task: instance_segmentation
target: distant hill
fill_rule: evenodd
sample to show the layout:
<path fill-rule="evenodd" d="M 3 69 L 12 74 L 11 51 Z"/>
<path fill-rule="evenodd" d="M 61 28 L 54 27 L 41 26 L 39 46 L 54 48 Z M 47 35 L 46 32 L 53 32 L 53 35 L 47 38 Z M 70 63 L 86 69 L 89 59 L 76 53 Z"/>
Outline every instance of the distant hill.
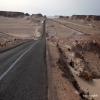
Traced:
<path fill-rule="evenodd" d="M 87 21 L 95 20 L 100 21 L 100 15 L 74 15 L 70 18 L 75 19 L 80 19 L 89 20 Z"/>
<path fill-rule="evenodd" d="M 29 16 L 29 14 L 27 12 L 26 14 L 22 12 L 18 12 L 6 11 L 0 11 L 0 16 L 9 17 L 20 17 Z"/>
<path fill-rule="evenodd" d="M 43 15 L 39 13 L 40 14 L 33 14 L 30 16 L 39 17 L 43 17 Z"/>

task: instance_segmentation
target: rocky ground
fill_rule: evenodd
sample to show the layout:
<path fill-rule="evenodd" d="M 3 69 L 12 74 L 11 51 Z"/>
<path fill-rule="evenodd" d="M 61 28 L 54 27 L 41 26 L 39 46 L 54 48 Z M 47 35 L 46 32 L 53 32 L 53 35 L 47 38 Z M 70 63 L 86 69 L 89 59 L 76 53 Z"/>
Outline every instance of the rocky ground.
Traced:
<path fill-rule="evenodd" d="M 49 88 L 49 100 L 100 100 L 100 85 L 99 87 L 100 79 L 100 50 L 100 27 L 99 29 L 100 22 L 98 21 L 90 22 L 88 23 L 83 20 L 81 21 L 70 20 L 60 19 L 49 19 L 48 18 L 46 27 L 47 39 L 48 60 L 48 62 L 47 60 L 49 67 L 48 66 Z M 16 46 L 28 40 L 33 39 L 37 39 L 41 36 L 42 28 L 41 22 L 43 19 L 43 17 L 39 17 L 32 15 L 34 16 L 28 16 L 13 18 L 14 17 L 7 18 L 9 17 L 0 17 L 0 51 Z"/>
<path fill-rule="evenodd" d="M 88 33 L 87 28 L 85 31 L 86 33 L 77 32 L 77 31 L 69 28 L 59 23 L 48 20 L 47 29 L 48 36 L 47 40 L 49 41 L 48 45 L 49 43 L 50 48 L 56 48 L 58 51 L 59 58 L 55 58 L 55 53 L 56 55 L 57 53 L 57 51 L 53 49 L 53 50 L 50 49 L 51 53 L 52 52 L 54 53 L 50 55 L 52 56 L 50 57 L 54 58 L 53 61 L 54 65 L 52 66 L 53 68 L 51 69 L 53 70 L 55 74 L 53 74 L 55 82 L 56 82 L 55 88 L 56 88 L 59 99 L 58 100 L 80 100 L 78 99 L 87 100 L 99 100 L 100 93 L 99 90 L 100 88 L 98 84 L 100 83 L 99 79 L 100 77 L 100 72 L 99 68 L 100 64 L 100 38 L 99 33 L 100 31 L 96 31 L 94 30 L 96 29 L 91 29 L 93 30 L 92 33 Z M 85 27 L 87 26 L 82 25 L 82 27 L 79 23 L 80 29 L 80 31 L 83 31 L 83 26 Z M 72 94 L 75 96 L 76 93 L 76 97 L 74 98 L 70 95 Z M 69 89 L 63 89 L 61 88 L 66 88 L 66 85 Z M 71 27 L 71 28 L 75 28 L 72 24 Z M 59 78 L 56 77 L 59 74 Z M 94 31 L 96 32 L 95 34 L 93 33 Z M 59 80 L 57 82 L 56 78 Z M 57 67 L 53 67 L 54 66 L 56 66 Z M 64 24 L 66 23 L 61 23 Z M 78 24 L 77 22 L 76 24 Z M 52 60 L 51 61 L 52 63 Z M 69 97 L 71 98 L 68 98 Z"/>
<path fill-rule="evenodd" d="M 33 16 L 29 16 L 19 17 L 21 16 L 17 17 L 6 17 L 0 16 L 0 48 L 1 52 L 3 50 L 17 45 L 31 39 L 35 39 L 39 38 L 41 34 L 40 35 L 41 31 L 41 22 L 42 18 L 37 18 L 37 19 Z"/>
<path fill-rule="evenodd" d="M 49 68 L 48 69 L 49 76 L 48 74 L 49 78 L 49 100 L 79 100 L 81 99 L 78 93 L 78 92 L 69 81 L 69 78 L 64 77 L 64 73 L 59 67 L 63 65 L 59 65 L 58 62 L 59 56 L 60 58 L 59 52 L 56 46 L 57 45 L 55 45 L 51 42 L 49 40 L 48 45 L 48 47 L 47 48 L 49 52 L 48 57 L 49 57 L 48 59 L 49 63 L 48 61 Z"/>
<path fill-rule="evenodd" d="M 25 40 L 14 37 L 3 33 L 0 33 L 0 52 L 1 52 L 8 49 L 16 46 L 24 42 L 25 42 Z"/>

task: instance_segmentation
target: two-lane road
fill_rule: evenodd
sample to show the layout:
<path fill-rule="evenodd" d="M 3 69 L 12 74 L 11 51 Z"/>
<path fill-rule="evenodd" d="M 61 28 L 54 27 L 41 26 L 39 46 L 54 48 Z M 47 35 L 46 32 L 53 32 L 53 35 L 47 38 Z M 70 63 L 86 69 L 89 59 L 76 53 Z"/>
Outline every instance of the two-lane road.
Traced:
<path fill-rule="evenodd" d="M 45 55 L 45 38 L 42 38 L 42 39 L 35 41 L 31 41 L 19 46 L 15 48 L 0 54 L 0 100 L 47 100 L 47 69 Z"/>

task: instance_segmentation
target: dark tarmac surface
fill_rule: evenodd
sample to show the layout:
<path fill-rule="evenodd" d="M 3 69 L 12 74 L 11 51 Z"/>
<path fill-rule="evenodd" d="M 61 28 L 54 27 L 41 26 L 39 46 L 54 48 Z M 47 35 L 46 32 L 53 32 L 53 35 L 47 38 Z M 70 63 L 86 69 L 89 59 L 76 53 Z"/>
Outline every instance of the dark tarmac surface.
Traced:
<path fill-rule="evenodd" d="M 48 91 L 47 80 L 47 69 L 45 55 L 45 40 L 43 37 L 42 39 L 35 41 L 31 41 L 19 46 L 15 48 L 0 54 L 0 100 L 48 100 L 47 95 Z"/>

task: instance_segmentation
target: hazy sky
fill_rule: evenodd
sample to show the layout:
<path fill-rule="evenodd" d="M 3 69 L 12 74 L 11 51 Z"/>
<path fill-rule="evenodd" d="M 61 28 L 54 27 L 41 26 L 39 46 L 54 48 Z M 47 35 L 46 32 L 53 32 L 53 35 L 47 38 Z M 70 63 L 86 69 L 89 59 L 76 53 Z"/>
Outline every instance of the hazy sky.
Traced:
<path fill-rule="evenodd" d="M 32 13 L 42 13 L 48 15 L 65 15 L 80 14 L 95 14 L 100 15 L 100 0 L 0 0 L 0 10 L 18 11 L 22 11 Z"/>

